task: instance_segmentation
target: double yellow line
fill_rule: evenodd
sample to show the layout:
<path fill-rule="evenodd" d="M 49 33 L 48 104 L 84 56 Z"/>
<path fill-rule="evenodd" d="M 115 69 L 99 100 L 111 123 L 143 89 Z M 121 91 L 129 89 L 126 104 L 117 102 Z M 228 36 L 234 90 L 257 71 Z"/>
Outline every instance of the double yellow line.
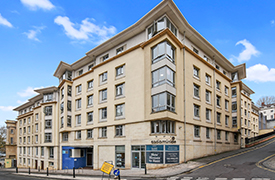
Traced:
<path fill-rule="evenodd" d="M 256 148 L 252 149 L 236 154 L 223 158 L 220 159 L 212 162 L 205 165 L 200 166 L 188 172 L 189 173 L 193 172 L 200 169 L 204 167 L 206 167 L 221 161 L 231 158 L 247 153 L 253 151 L 264 147 L 267 146 L 272 143 L 275 142 L 275 140 L 272 141 Z M 257 167 L 273 172 L 275 172 L 275 170 L 272 170 L 264 167 L 260 165 L 260 163 L 274 156 L 275 156 L 275 154 L 274 154 L 270 156 L 269 156 L 262 160 L 256 163 Z"/>

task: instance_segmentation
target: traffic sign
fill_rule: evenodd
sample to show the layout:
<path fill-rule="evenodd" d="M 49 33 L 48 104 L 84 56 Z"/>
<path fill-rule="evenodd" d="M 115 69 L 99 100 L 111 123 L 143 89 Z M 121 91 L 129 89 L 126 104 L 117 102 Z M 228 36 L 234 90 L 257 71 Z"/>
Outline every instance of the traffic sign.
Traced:
<path fill-rule="evenodd" d="M 117 169 L 112 173 L 116 176 L 119 176 L 120 174 L 120 173 L 119 169 Z"/>
<path fill-rule="evenodd" d="M 104 162 L 100 170 L 105 173 L 107 174 L 111 174 L 110 173 L 112 170 L 114 166 L 115 165 L 109 164 L 111 163 Z"/>

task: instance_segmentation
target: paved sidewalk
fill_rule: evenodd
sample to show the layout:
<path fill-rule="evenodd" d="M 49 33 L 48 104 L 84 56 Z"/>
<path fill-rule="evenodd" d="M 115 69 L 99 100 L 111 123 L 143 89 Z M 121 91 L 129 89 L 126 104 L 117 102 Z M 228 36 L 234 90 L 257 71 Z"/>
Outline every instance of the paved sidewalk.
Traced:
<path fill-rule="evenodd" d="M 136 169 L 126 170 L 120 170 L 121 179 L 125 179 L 146 178 L 156 178 L 160 179 L 162 178 L 174 176 L 191 170 L 204 164 L 206 164 L 198 162 L 190 161 L 188 162 L 173 166 L 160 169 L 152 170 L 147 170 L 147 174 L 145 174 L 145 170 Z M 85 169 L 77 169 L 75 170 L 76 178 L 73 179 L 89 179 L 94 180 L 101 179 L 103 173 L 99 170 Z M 73 175 L 73 170 L 54 170 L 56 171 L 51 170 L 50 172 L 49 170 L 49 178 L 64 179 L 71 179 L 73 178 L 72 173 Z M 28 174 L 28 169 L 18 169 L 18 175 L 34 176 L 41 177 L 46 177 L 46 171 L 42 169 L 39 173 L 37 169 L 31 169 L 31 174 Z M 16 173 L 14 168 L 12 169 L 6 169 L 4 170 L 10 171 Z M 108 177 L 107 173 L 103 176 L 108 179 Z M 111 176 L 112 180 L 114 178 L 113 173 Z"/>

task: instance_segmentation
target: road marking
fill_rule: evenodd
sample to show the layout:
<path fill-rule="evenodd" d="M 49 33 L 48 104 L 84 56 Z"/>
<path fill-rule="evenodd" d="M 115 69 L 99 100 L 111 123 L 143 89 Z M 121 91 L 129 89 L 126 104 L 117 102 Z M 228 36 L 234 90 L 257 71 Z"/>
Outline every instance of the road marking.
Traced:
<path fill-rule="evenodd" d="M 260 168 L 268 171 L 273 172 L 275 173 L 275 171 L 271 169 L 264 167 L 261 165 L 262 162 L 267 160 L 274 156 L 275 156 L 275 154 L 271 155 L 261 160 L 256 163 L 256 166 Z"/>
<path fill-rule="evenodd" d="M 245 178 L 234 178 L 231 180 L 245 180 Z"/>
<path fill-rule="evenodd" d="M 221 161 L 231 158 L 247 153 L 253 151 L 260 149 L 274 142 L 275 142 L 275 140 L 272 141 L 261 146 L 257 147 L 256 148 L 241 152 L 240 153 L 225 157 L 209 163 L 205 165 L 200 166 L 194 169 L 189 171 L 188 173 L 191 173 L 204 167 L 206 167 Z M 263 169 L 265 168 L 263 167 L 262 167 Z M 271 171 L 274 172 L 275 172 L 275 171 Z M 267 169 L 266 167 L 265 169 Z"/>
<path fill-rule="evenodd" d="M 250 180 L 272 180 L 269 178 L 253 178 Z"/>
<path fill-rule="evenodd" d="M 215 180 L 227 180 L 227 178 L 215 178 Z"/>

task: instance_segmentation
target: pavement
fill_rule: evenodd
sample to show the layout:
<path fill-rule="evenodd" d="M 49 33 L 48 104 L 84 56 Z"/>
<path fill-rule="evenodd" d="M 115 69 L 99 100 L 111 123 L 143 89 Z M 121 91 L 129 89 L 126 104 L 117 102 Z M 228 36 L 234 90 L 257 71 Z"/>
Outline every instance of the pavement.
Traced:
<path fill-rule="evenodd" d="M 138 169 L 120 170 L 121 180 L 132 179 L 171 179 L 171 177 L 187 172 L 204 165 L 231 155 L 246 151 L 252 148 L 257 148 L 257 146 L 260 146 L 266 143 L 262 143 L 261 145 L 257 145 L 253 147 L 248 148 L 240 149 L 219 154 L 202 158 L 173 166 L 168 167 L 160 169 L 148 170 L 146 174 L 144 169 Z M 81 179 L 90 180 L 98 180 L 102 179 L 103 174 L 100 170 L 84 169 L 75 169 L 75 178 L 73 178 L 73 170 L 49 170 L 49 174 L 48 178 L 53 179 L 70 179 L 83 180 Z M 39 171 L 35 169 L 31 169 L 31 173 L 29 174 L 27 169 L 21 169 L 23 168 L 18 169 L 18 173 L 15 172 L 15 167 L 10 169 L 0 169 L 2 170 L 14 172 L 14 174 L 29 176 L 43 177 L 47 177 L 46 170 Z M 264 167 L 271 170 L 275 172 L 275 154 L 271 156 L 264 159 L 261 163 Z M 104 180 L 110 176 L 105 173 Z M 112 174 L 110 179 L 114 179 L 114 175 Z"/>

